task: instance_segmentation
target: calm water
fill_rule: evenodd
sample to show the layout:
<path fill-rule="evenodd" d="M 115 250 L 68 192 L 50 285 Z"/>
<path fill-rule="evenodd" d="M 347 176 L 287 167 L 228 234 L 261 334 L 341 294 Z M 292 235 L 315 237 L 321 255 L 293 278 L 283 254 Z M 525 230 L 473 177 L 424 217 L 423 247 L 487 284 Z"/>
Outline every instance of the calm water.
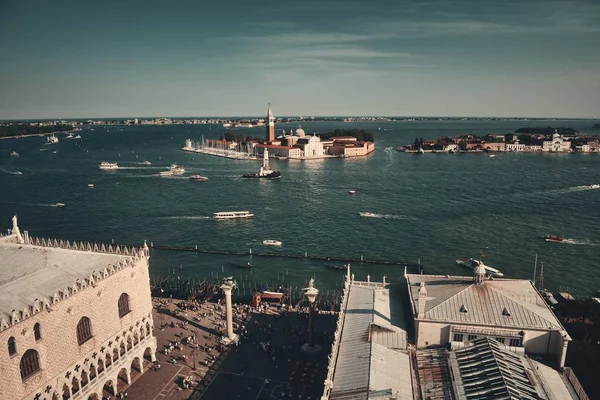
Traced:
<path fill-rule="evenodd" d="M 485 154 L 413 155 L 383 149 L 412 142 L 415 137 L 432 138 L 466 133 L 509 132 L 521 126 L 570 126 L 589 134 L 594 121 L 516 121 L 494 122 L 466 121 L 462 122 L 308 123 L 302 125 L 309 133 L 341 126 L 375 130 L 377 151 L 369 157 L 349 160 L 288 161 L 272 160 L 272 166 L 283 174 L 281 179 L 270 181 L 240 179 L 241 174 L 256 171 L 260 162 L 231 160 L 180 151 L 185 139 L 216 138 L 225 131 L 219 126 L 175 126 L 97 127 L 81 131 L 81 141 L 60 138 L 58 145 L 47 145 L 44 137 L 0 141 L 0 224 L 9 229 L 11 216 L 17 212 L 21 229 L 36 235 L 91 241 L 110 241 L 141 244 L 144 239 L 160 244 L 193 245 L 208 249 L 264 251 L 262 239 L 283 240 L 283 247 L 274 251 L 415 261 L 420 258 L 428 273 L 450 274 L 465 273 L 453 260 L 477 256 L 482 249 L 487 255 L 487 263 L 503 271 L 507 277 L 531 278 L 536 252 L 544 263 L 545 286 L 551 289 L 567 286 L 574 294 L 589 295 L 600 289 L 600 277 L 597 256 L 600 246 L 600 190 L 586 190 L 585 185 L 600 184 L 600 155 L 564 154 L 499 154 L 492 158 Z M 341 281 L 341 272 L 325 270 L 321 261 L 255 258 L 251 281 L 272 283 L 280 279 L 300 286 L 315 274 L 317 286 L 332 287 Z M 150 261 L 151 272 L 160 276 L 175 268 L 176 275 L 203 278 L 218 273 L 240 277 L 242 271 L 230 267 L 230 262 L 245 262 L 249 258 L 154 251 Z M 385 273 L 390 281 L 400 279 L 402 267 L 355 264 L 353 268 L 357 278 L 366 279 L 367 272 L 378 281 Z M 209 182 L 191 182 L 184 178 L 160 178 L 157 173 L 175 162 L 183 164 L 188 172 L 209 176 Z M 256 218 L 246 221 L 218 222 L 209 218 L 214 211 L 251 210 Z M 102 161 L 117 161 L 122 168 L 115 172 L 100 171 L 97 165 Z M 545 243 L 540 237 L 548 233 L 572 239 L 567 243 Z M 359 212 L 375 212 L 380 218 L 360 217 Z M 67 204 L 64 210 L 51 206 L 59 201 Z M 248 134 L 262 135 L 262 130 L 245 129 Z M 141 164 L 145 159 L 152 162 L 151 168 Z M 349 188 L 357 191 L 355 197 L 348 194 Z M 8 155 L 12 150 L 21 154 L 17 157 Z M 288 130 L 292 125 L 278 125 Z M 290 275 L 280 276 L 285 269 Z"/>

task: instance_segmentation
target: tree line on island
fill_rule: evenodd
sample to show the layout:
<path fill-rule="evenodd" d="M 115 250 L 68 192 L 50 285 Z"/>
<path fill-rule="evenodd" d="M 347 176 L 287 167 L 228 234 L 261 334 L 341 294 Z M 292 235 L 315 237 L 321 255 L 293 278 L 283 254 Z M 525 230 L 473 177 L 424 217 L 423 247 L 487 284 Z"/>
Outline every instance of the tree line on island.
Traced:
<path fill-rule="evenodd" d="M 365 141 L 374 142 L 374 137 L 373 133 L 360 129 L 335 129 L 335 131 L 317 134 L 322 140 L 327 140 L 333 137 L 353 137 L 357 139 L 357 141 Z M 257 141 L 264 140 L 261 138 L 256 138 L 249 135 L 245 135 L 230 131 L 229 131 L 219 137 L 220 140 L 224 140 L 228 142 L 236 142 L 244 144 L 253 141 Z"/>
<path fill-rule="evenodd" d="M 41 126 L 37 125 L 31 125 L 27 123 L 17 123 L 19 124 L 0 125 L 0 137 L 16 137 L 34 135 L 47 134 L 57 132 L 61 132 L 70 131 L 74 129 L 74 127 L 66 124 L 46 125 Z"/>

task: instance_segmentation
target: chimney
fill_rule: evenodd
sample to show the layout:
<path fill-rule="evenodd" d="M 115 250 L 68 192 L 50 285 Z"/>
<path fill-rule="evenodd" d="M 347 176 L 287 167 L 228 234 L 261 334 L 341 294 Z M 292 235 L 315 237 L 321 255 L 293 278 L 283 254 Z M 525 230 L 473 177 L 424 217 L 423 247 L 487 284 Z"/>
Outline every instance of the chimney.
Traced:
<path fill-rule="evenodd" d="M 417 319 L 422 319 L 424 318 L 426 303 L 427 296 L 427 292 L 425 286 L 425 282 L 421 282 L 418 294 L 418 308 Z"/>

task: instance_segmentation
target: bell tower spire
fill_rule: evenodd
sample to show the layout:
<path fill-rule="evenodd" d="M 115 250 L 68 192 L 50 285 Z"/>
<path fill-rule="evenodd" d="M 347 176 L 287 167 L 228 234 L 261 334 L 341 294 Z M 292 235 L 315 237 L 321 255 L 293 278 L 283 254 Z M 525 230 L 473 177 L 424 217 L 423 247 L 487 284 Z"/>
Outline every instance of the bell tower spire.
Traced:
<path fill-rule="evenodd" d="M 271 142 L 275 140 L 275 120 L 272 113 L 271 108 L 269 102 L 268 109 L 267 117 L 266 134 L 266 138 L 267 142 Z"/>

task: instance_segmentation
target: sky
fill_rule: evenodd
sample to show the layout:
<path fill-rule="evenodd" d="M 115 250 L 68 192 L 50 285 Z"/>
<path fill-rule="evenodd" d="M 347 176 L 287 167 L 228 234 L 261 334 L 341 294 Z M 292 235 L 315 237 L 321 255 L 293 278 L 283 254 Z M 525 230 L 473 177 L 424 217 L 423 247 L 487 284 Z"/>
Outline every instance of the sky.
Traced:
<path fill-rule="evenodd" d="M 0 0 L 0 119 L 195 116 L 264 116 L 269 101 L 276 116 L 324 116 L 331 115 L 545 117 L 600 118 L 600 0 L 449 0 L 395 1 L 271 0 L 210 1 L 148 0 Z"/>

